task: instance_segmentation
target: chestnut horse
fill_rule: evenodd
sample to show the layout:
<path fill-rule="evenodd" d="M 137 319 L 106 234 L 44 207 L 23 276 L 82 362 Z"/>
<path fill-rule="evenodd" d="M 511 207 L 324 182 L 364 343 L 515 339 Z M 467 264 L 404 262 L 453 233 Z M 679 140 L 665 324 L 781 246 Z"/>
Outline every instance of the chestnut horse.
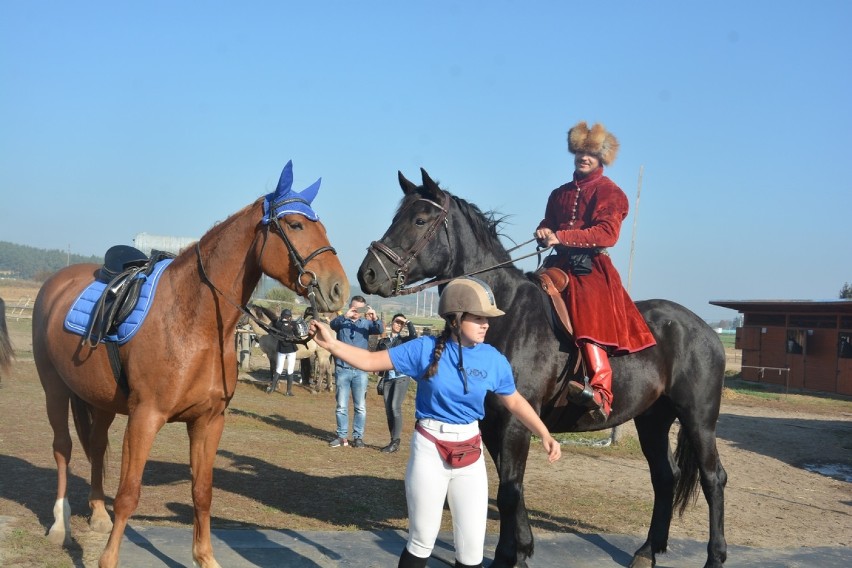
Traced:
<path fill-rule="evenodd" d="M 305 296 L 312 296 L 322 310 L 339 310 L 349 295 L 349 282 L 323 227 L 310 206 L 320 182 L 300 193 L 291 191 L 292 165 L 288 162 L 276 192 L 261 198 L 214 226 L 197 243 L 178 255 L 162 274 L 147 319 L 132 339 L 119 347 L 120 364 L 127 377 L 129 395 L 117 384 L 105 345 L 92 348 L 64 328 L 63 321 L 73 302 L 94 279 L 99 266 L 91 264 L 72 265 L 57 272 L 42 287 L 35 302 L 33 318 L 33 353 L 46 398 L 48 418 L 54 433 L 53 449 L 58 471 L 57 493 L 49 539 L 57 544 L 70 540 L 70 511 L 66 495 L 68 468 L 72 445 L 68 424 L 69 401 L 79 439 L 91 464 L 91 529 L 111 533 L 98 565 L 104 568 L 118 565 L 120 544 L 129 518 L 138 505 L 143 470 L 157 432 L 168 422 L 185 422 L 189 438 L 194 522 L 192 553 L 195 564 L 208 568 L 220 566 L 213 556 L 210 535 L 213 463 L 224 425 L 225 411 L 236 389 L 238 369 L 234 338 L 237 324 L 263 273 Z M 123 444 L 120 479 L 114 503 L 114 525 L 105 508 L 103 486 L 104 456 L 108 441 L 108 429 L 117 413 L 128 415 Z"/>
<path fill-rule="evenodd" d="M 566 402 L 563 389 L 571 374 L 577 355 L 576 344 L 554 334 L 548 299 L 533 277 L 515 268 L 497 233 L 497 222 L 473 205 L 441 189 L 423 169 L 421 187 L 398 175 L 405 196 L 382 240 L 372 243 L 357 275 L 363 292 L 385 296 L 408 293 L 424 286 L 403 289 L 405 281 L 415 282 L 428 278 L 442 280 L 473 273 L 490 285 L 505 316 L 491 320 L 486 340 L 506 355 L 514 369 L 517 389 L 538 412 L 552 433 L 610 428 L 633 418 L 650 471 L 654 495 L 654 507 L 646 542 L 635 552 L 631 566 L 653 567 L 656 553 L 666 550 L 673 508 L 685 509 L 697 489 L 698 477 L 709 507 L 709 537 L 707 567 L 720 567 L 727 557 L 723 526 L 725 473 L 717 453 L 715 428 L 719 413 L 725 366 L 724 350 L 715 332 L 693 313 L 679 305 L 662 299 L 636 302 L 655 337 L 658 345 L 633 354 L 612 358 L 614 406 L 607 423 L 596 426 L 583 419 L 586 409 Z M 524 500 L 523 481 L 531 433 L 507 412 L 494 395 L 488 396 L 481 430 L 499 476 L 497 503 L 500 515 L 500 533 L 492 567 L 528 566 L 526 560 L 533 554 L 534 544 Z M 672 456 L 668 435 L 674 420 L 680 421 L 676 456 Z M 554 487 L 554 496 L 562 490 Z"/>

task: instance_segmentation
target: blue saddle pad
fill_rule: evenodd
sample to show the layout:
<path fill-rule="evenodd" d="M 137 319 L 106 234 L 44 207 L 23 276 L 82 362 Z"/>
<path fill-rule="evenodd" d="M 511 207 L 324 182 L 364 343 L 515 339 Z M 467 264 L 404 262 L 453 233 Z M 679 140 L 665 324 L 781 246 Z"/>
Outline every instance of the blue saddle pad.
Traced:
<path fill-rule="evenodd" d="M 131 312 L 118 326 L 116 334 L 105 336 L 102 341 L 123 344 L 130 340 L 145 320 L 153 301 L 159 279 L 163 272 L 174 259 L 168 258 L 158 262 L 149 276 L 140 273 L 136 278 L 146 279 L 141 287 L 139 300 Z M 64 324 L 65 329 L 78 335 L 85 335 L 92 317 L 92 312 L 108 284 L 100 281 L 93 281 L 80 295 L 72 305 L 66 317 Z"/>

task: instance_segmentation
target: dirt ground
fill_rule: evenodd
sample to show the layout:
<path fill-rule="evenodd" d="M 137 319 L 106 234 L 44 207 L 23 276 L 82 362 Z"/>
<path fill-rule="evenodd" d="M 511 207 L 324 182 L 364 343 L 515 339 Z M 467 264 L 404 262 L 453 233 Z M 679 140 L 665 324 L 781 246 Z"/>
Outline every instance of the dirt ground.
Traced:
<path fill-rule="evenodd" d="M 381 400 L 371 388 L 368 399 L 367 449 L 328 448 L 334 425 L 334 396 L 298 387 L 294 398 L 263 392 L 263 360 L 257 356 L 257 371 L 243 375 L 229 412 L 216 463 L 213 520 L 214 528 L 244 527 L 310 530 L 357 530 L 404 529 L 406 525 L 403 480 L 412 423 L 407 425 L 402 451 L 389 455 L 377 452 L 388 440 Z M 852 401 L 797 395 L 750 396 L 727 389 L 717 430 L 719 452 L 730 479 L 726 491 L 725 526 L 729 544 L 774 548 L 806 546 L 852 546 Z M 8 321 L 18 359 L 0 387 L 0 565 L 31 566 L 92 566 L 106 538 L 87 529 L 88 470 L 79 443 L 75 447 L 69 491 L 76 534 L 72 545 L 62 550 L 47 545 L 44 535 L 52 520 L 55 479 L 50 430 L 43 411 L 43 395 L 32 360 L 28 321 Z M 528 463 L 525 490 L 534 532 L 563 531 L 644 535 L 650 518 L 652 498 L 648 469 L 631 437 L 617 448 L 566 445 L 561 462 L 548 466 L 540 447 L 534 447 Z M 185 427 L 170 423 L 159 434 L 145 472 L 141 502 L 130 523 L 189 526 L 192 513 Z M 672 525 L 671 537 L 707 540 L 707 504 L 702 498 Z M 124 417 L 118 417 L 111 431 L 112 458 L 107 471 L 106 490 L 110 496 L 116 491 Z M 494 503 L 496 474 L 488 461 L 492 503 L 488 531 L 496 531 L 499 523 Z M 9 305 L 14 293 L 0 285 L 0 294 Z M 404 411 L 414 414 L 411 395 Z M 826 474 L 810 471 L 821 465 Z"/>

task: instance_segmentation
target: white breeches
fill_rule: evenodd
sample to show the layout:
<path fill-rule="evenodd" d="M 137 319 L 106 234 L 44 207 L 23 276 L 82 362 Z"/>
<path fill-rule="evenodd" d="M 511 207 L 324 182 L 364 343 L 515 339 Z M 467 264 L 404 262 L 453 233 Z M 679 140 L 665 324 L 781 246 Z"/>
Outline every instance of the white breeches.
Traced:
<path fill-rule="evenodd" d="M 483 559 L 488 503 L 488 484 L 484 459 L 484 452 L 476 462 L 463 468 L 451 468 L 441 457 L 434 443 L 415 431 L 411 441 L 411 451 L 406 473 L 405 484 L 409 518 L 409 537 L 407 548 L 411 554 L 422 558 L 429 557 L 439 534 L 445 498 L 448 503 L 452 517 L 456 560 L 465 565 L 479 565 Z M 420 420 L 420 425 L 440 440 L 461 441 L 472 438 L 479 432 L 478 423 L 463 425 L 452 425 L 429 419 Z"/>
<path fill-rule="evenodd" d="M 296 352 L 288 353 L 284 354 L 279 352 L 276 357 L 276 373 L 281 374 L 284 368 L 285 362 L 286 361 L 287 370 L 287 374 L 293 374 L 295 368 L 296 356 Z"/>

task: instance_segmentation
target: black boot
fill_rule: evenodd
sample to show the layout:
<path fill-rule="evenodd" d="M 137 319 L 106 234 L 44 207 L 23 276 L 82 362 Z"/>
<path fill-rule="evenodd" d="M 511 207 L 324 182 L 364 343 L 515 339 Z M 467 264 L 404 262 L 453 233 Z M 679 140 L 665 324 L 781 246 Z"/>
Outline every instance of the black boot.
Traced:
<path fill-rule="evenodd" d="M 415 556 L 408 551 L 405 547 L 399 559 L 397 568 L 426 568 L 428 560 L 428 558 L 422 558 Z"/>
<path fill-rule="evenodd" d="M 380 451 L 384 453 L 391 453 L 395 452 L 399 450 L 400 443 L 400 439 L 393 439 L 390 444 L 380 449 Z"/>
<path fill-rule="evenodd" d="M 278 383 L 280 378 L 280 374 L 276 372 L 273 376 L 270 386 L 266 389 L 267 394 L 270 394 L 276 391 Z"/>
<path fill-rule="evenodd" d="M 287 374 L 286 377 L 287 385 L 287 389 L 285 395 L 286 396 L 293 396 L 292 389 L 294 379 L 294 375 L 292 374 Z"/>

